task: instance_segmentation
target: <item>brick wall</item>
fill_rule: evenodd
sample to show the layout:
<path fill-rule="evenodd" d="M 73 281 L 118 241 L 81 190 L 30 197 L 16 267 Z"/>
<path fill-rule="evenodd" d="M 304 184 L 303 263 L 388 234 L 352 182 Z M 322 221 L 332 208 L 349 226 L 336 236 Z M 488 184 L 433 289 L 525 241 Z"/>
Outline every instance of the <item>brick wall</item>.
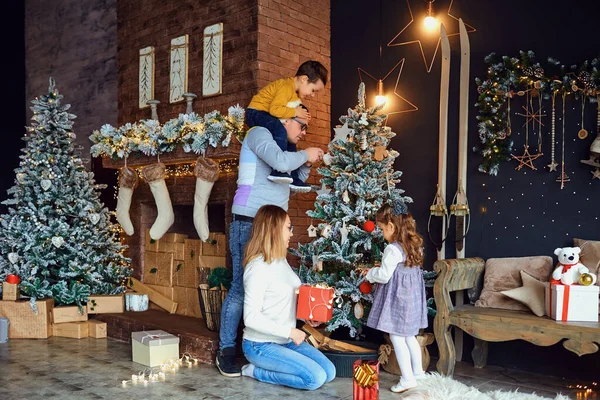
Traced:
<path fill-rule="evenodd" d="M 65 96 L 63 101 L 72 105 L 70 111 L 76 115 L 74 131 L 77 135 L 77 142 L 85 147 L 81 154 L 89 154 L 90 142 L 88 138 L 92 131 L 105 123 L 116 124 L 117 120 L 117 23 L 116 0 L 27 0 L 25 14 L 26 97 L 28 102 L 25 106 L 29 109 L 31 99 L 47 92 L 49 76 L 54 77 L 58 90 Z M 31 117 L 30 110 L 27 117 Z"/>
<path fill-rule="evenodd" d="M 254 94 L 270 81 L 294 75 L 299 65 L 309 59 L 319 60 L 330 70 L 330 2 L 326 0 L 221 0 L 217 2 L 192 0 L 172 2 L 157 0 L 119 0 L 117 4 L 118 14 L 118 63 L 119 67 L 118 116 L 119 124 L 150 117 L 150 109 L 138 109 L 138 83 L 139 49 L 149 46 L 155 46 L 155 98 L 161 102 L 158 108 L 159 119 L 163 122 L 185 111 L 185 103 L 169 104 L 169 56 L 171 39 L 185 34 L 189 34 L 188 90 L 199 96 L 194 103 L 194 111 L 201 114 L 214 110 L 225 112 L 229 106 L 236 104 L 246 107 Z M 201 98 L 202 84 L 203 31 L 206 26 L 223 22 L 223 94 L 205 99 Z M 307 103 L 312 115 L 310 133 L 299 147 L 318 146 L 325 149 L 330 137 L 330 82 L 324 91 Z M 311 222 L 304 212 L 314 206 L 314 194 L 292 196 L 289 209 L 296 235 L 291 241 L 309 241 L 305 230 Z M 319 179 L 313 174 L 308 182 L 317 184 Z"/>

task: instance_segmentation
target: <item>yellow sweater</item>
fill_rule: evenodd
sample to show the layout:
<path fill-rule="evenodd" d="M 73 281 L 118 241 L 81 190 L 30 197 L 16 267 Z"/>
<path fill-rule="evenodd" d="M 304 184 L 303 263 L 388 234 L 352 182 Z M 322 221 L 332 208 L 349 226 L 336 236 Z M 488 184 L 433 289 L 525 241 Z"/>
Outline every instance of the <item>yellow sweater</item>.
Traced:
<path fill-rule="evenodd" d="M 252 99 L 248 107 L 257 110 L 267 112 L 277 118 L 292 118 L 296 116 L 295 108 L 288 107 L 288 103 L 293 102 L 297 102 L 296 106 L 302 103 L 296 93 L 295 88 L 294 77 L 281 79 L 272 82 L 259 91 Z"/>

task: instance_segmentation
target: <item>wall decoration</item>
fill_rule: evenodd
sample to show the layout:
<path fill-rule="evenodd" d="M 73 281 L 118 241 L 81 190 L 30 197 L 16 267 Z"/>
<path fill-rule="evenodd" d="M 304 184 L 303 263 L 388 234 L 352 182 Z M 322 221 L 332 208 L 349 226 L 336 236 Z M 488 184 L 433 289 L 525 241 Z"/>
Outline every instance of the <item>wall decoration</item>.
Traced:
<path fill-rule="evenodd" d="M 517 160 L 519 164 L 515 169 L 519 171 L 525 166 L 533 170 L 538 170 L 532 163 L 537 159 L 544 155 L 541 152 L 541 142 L 539 137 L 538 140 L 538 154 L 531 154 L 529 150 L 529 122 L 532 121 L 532 128 L 535 128 L 535 122 L 538 121 L 539 125 L 539 129 L 540 133 L 542 124 L 541 120 L 542 115 L 541 112 L 541 108 L 536 112 L 533 107 L 532 98 L 533 100 L 532 88 L 525 91 L 527 96 L 526 102 L 526 106 L 522 106 L 526 114 L 518 113 L 516 114 L 522 116 L 526 119 L 524 126 L 526 131 L 525 136 L 525 142 L 523 155 L 519 156 L 511 155 L 513 159 Z"/>
<path fill-rule="evenodd" d="M 204 52 L 203 75 L 203 82 L 202 95 L 205 97 L 222 94 L 222 56 L 223 34 L 223 24 L 219 23 L 207 27 L 204 31 Z"/>
<path fill-rule="evenodd" d="M 154 98 L 154 46 L 149 46 L 139 50 L 139 108 L 142 109 L 149 107 L 147 101 Z"/>
<path fill-rule="evenodd" d="M 174 103 L 185 100 L 183 94 L 187 92 L 188 88 L 188 34 L 184 35 L 171 40 L 170 59 L 170 103 Z"/>
<path fill-rule="evenodd" d="M 583 98 L 590 102 L 597 102 L 596 97 L 600 92 L 600 57 L 567 68 L 554 58 L 549 58 L 543 66 L 536 60 L 533 51 L 521 51 L 518 57 L 500 56 L 493 53 L 484 58 L 488 68 L 487 79 L 476 79 L 479 96 L 476 106 L 479 110 L 478 121 L 479 138 L 481 143 L 479 151 L 483 158 L 479 167 L 480 171 L 494 176 L 498 174 L 500 162 L 510 160 L 513 147 L 509 120 L 510 101 L 515 95 L 524 96 L 532 85 L 542 99 L 547 100 L 560 93 L 579 99 Z M 554 159 L 548 167 L 553 172 Z"/>
<path fill-rule="evenodd" d="M 418 44 L 428 74 L 431 70 L 440 46 L 441 36 L 437 35 L 437 40 L 432 43 L 430 39 L 426 44 L 428 55 L 434 49 L 429 61 L 426 56 L 423 44 L 427 37 L 426 33 L 422 32 L 422 23 L 413 23 L 415 21 L 409 0 L 406 0 L 408 12 L 410 16 L 410 22 L 401 29 L 396 35 L 387 45 L 388 47 L 401 46 L 411 44 Z M 459 18 L 451 14 L 451 10 L 455 0 L 450 0 L 448 10 L 446 14 L 433 15 L 433 2 L 436 0 L 427 0 L 427 6 L 426 26 L 429 26 L 428 30 L 432 32 L 439 28 L 441 22 L 444 24 L 447 30 L 452 25 L 456 25 L 456 31 L 447 34 L 448 37 L 459 36 L 459 27 L 457 23 Z M 477 31 L 474 27 L 464 22 L 468 34 Z M 395 42 L 401 35 L 403 41 Z M 423 4 L 422 0 L 418 0 L 416 4 Z M 432 16 L 435 19 L 428 25 L 427 21 L 431 21 Z"/>

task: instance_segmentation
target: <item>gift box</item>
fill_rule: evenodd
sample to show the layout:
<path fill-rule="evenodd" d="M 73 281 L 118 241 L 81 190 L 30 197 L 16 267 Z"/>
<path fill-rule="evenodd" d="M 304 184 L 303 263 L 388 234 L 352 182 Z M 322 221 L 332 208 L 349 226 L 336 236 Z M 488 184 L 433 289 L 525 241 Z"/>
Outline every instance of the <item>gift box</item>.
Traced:
<path fill-rule="evenodd" d="M 143 272 L 143 283 L 171 287 L 173 284 L 174 257 L 173 253 L 161 253 L 145 252 Z"/>
<path fill-rule="evenodd" d="M 558 321 L 583 321 L 598 322 L 598 300 L 600 287 L 596 285 L 585 286 L 581 285 L 567 285 L 546 283 L 546 289 L 545 302 L 546 314 L 551 318 Z"/>
<path fill-rule="evenodd" d="M 87 306 L 87 313 L 90 314 L 119 313 L 124 313 L 124 298 L 123 293 L 119 295 L 93 295 L 89 296 Z"/>
<path fill-rule="evenodd" d="M 202 247 L 202 256 L 210 256 L 225 257 L 227 252 L 226 239 L 226 235 L 222 233 L 210 233 L 209 237 Z"/>
<path fill-rule="evenodd" d="M 2 300 L 7 301 L 15 301 L 19 299 L 20 297 L 20 292 L 18 286 L 18 284 L 15 284 L 4 282 L 2 284 Z"/>
<path fill-rule="evenodd" d="M 179 359 L 179 337 L 173 335 L 161 330 L 154 330 L 150 331 L 132 332 L 132 357 L 133 361 L 150 367 L 158 366 L 171 360 L 175 360 Z"/>
<path fill-rule="evenodd" d="M 334 289 L 329 287 L 327 288 L 323 288 L 307 285 L 303 285 L 299 287 L 298 295 L 297 318 L 300 319 L 324 322 L 328 322 L 332 318 Z"/>
<path fill-rule="evenodd" d="M 70 322 L 57 324 L 53 324 L 53 335 L 59 337 L 63 337 L 80 339 L 88 337 L 89 333 L 88 320 L 83 322 Z"/>
<path fill-rule="evenodd" d="M 356 360 L 353 365 L 353 400 L 374 400 L 378 399 L 379 393 L 379 362 L 375 360 L 368 361 Z"/>
<path fill-rule="evenodd" d="M 96 320 L 88 320 L 88 336 L 94 338 L 106 338 L 107 336 L 107 326 L 106 322 L 104 322 Z"/>
<path fill-rule="evenodd" d="M 79 306 L 60 306 L 54 308 L 52 312 L 53 317 L 52 321 L 55 323 L 80 322 L 87 321 L 88 317 L 87 308 L 85 307 L 79 308 Z"/>
<path fill-rule="evenodd" d="M 20 301 L 0 301 L 0 316 L 8 319 L 9 323 L 8 338 L 34 338 L 45 339 L 53 335 L 52 322 L 52 315 L 54 304 L 54 299 L 36 300 L 36 311 L 32 310 L 30 300 Z"/>

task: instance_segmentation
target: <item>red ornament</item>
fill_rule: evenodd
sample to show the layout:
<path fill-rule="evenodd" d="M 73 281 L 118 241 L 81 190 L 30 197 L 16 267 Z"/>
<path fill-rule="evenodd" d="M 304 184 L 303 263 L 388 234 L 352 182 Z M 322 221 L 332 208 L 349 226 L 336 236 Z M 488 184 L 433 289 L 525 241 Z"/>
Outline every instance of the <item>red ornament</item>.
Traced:
<path fill-rule="evenodd" d="M 19 284 L 20 282 L 20 278 L 16 275 L 12 274 L 8 274 L 6 278 L 6 283 L 13 284 Z"/>
<path fill-rule="evenodd" d="M 375 223 L 372 221 L 366 221 L 363 225 L 363 229 L 367 232 L 373 232 L 375 228 Z"/>
<path fill-rule="evenodd" d="M 361 293 L 366 294 L 367 294 L 371 293 L 372 289 L 372 284 L 367 281 L 365 281 L 359 285 L 359 289 Z"/>

